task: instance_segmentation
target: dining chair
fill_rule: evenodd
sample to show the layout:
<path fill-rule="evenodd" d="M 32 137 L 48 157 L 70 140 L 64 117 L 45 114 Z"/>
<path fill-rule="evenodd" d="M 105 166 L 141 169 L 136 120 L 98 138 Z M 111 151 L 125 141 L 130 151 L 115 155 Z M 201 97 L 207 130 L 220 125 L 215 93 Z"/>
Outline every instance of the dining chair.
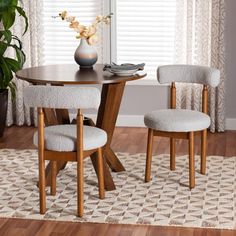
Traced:
<path fill-rule="evenodd" d="M 24 89 L 24 101 L 27 106 L 32 107 L 37 107 L 38 113 L 38 131 L 34 134 L 33 141 L 38 148 L 39 182 L 40 214 L 44 214 L 46 211 L 45 175 L 45 160 L 50 160 L 51 164 L 51 195 L 56 195 L 56 186 L 57 164 L 58 161 L 70 161 L 77 162 L 77 213 L 79 217 L 83 217 L 83 211 L 84 199 L 83 195 L 84 177 L 84 158 L 91 155 L 92 153 L 97 152 L 98 177 L 99 193 L 99 198 L 103 200 L 105 196 L 104 185 L 103 161 L 102 148 L 107 142 L 107 136 L 106 132 L 99 128 L 83 125 L 83 118 L 82 109 L 94 108 L 97 109 L 100 104 L 100 91 L 96 88 L 85 87 L 81 88 L 76 87 L 50 86 L 29 86 Z M 76 121 L 76 124 L 57 125 L 44 127 L 44 108 L 63 109 L 78 109 Z"/>
<path fill-rule="evenodd" d="M 208 111 L 208 86 L 214 87 L 218 86 L 220 79 L 220 70 L 204 66 L 190 65 L 168 65 L 164 66 L 160 66 L 157 71 L 157 77 L 160 84 L 171 84 L 170 109 L 163 109 L 150 112 L 144 116 L 144 122 L 148 130 L 145 177 L 145 182 L 149 182 L 151 178 L 151 167 L 153 143 L 153 137 L 156 136 L 170 137 L 170 169 L 175 170 L 176 139 L 188 139 L 189 157 L 189 188 L 191 189 L 195 187 L 195 172 L 194 149 L 194 136 L 196 132 L 201 131 L 201 166 L 200 170 L 201 174 L 206 174 L 206 157 L 207 135 L 207 129 L 210 125 L 210 117 L 207 115 Z M 195 83 L 203 85 L 202 96 L 202 112 L 194 110 L 182 109 L 176 109 L 176 89 L 175 82 L 186 83 Z"/>

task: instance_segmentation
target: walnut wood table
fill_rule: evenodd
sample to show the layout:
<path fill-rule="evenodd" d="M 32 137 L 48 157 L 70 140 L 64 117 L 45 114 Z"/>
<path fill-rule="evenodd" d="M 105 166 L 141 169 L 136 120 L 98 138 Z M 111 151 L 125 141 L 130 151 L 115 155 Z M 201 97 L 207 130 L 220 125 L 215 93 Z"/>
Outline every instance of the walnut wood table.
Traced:
<path fill-rule="evenodd" d="M 33 84 L 48 84 L 62 86 L 68 84 L 72 85 L 87 84 L 102 84 L 101 103 L 98 112 L 96 126 L 106 131 L 108 136 L 107 144 L 105 146 L 103 150 L 104 156 L 104 164 L 105 184 L 106 190 L 114 190 L 115 186 L 110 172 L 108 166 L 115 172 L 124 171 L 125 169 L 113 151 L 110 147 L 115 126 L 123 93 L 127 81 L 137 80 L 146 76 L 146 74 L 129 76 L 123 77 L 112 75 L 111 73 L 103 71 L 104 65 L 100 64 L 95 65 L 93 69 L 79 69 L 79 66 L 75 64 L 69 65 L 52 65 L 28 68 L 21 70 L 16 73 L 17 78 L 27 81 Z M 45 121 L 46 125 L 65 124 L 70 123 L 68 110 L 64 109 L 58 109 L 55 111 L 51 109 L 45 109 Z M 50 185 L 50 164 L 46 168 L 46 179 L 47 185 Z M 97 173 L 96 158 L 96 154 L 91 156 L 92 163 Z M 66 166 L 66 162 L 58 162 L 58 172 Z M 90 121 L 91 126 L 92 121 Z"/>

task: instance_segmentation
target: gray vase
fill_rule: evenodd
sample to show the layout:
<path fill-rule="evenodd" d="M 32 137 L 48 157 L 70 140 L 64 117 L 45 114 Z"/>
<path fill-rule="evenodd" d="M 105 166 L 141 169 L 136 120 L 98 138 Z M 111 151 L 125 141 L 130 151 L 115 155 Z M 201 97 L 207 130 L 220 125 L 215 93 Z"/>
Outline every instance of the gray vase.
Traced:
<path fill-rule="evenodd" d="M 79 64 L 81 68 L 89 68 L 93 67 L 93 65 L 97 62 L 98 56 L 96 50 L 92 46 L 87 43 L 86 39 L 81 39 L 80 42 L 80 44 L 76 50 L 74 56 L 74 58 L 77 64 Z"/>

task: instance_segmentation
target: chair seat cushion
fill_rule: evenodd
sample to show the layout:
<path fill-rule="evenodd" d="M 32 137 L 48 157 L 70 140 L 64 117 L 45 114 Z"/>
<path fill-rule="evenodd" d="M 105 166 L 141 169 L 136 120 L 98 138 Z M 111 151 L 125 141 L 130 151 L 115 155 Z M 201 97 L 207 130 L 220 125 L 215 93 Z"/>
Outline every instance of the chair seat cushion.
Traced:
<path fill-rule="evenodd" d="M 201 112 L 191 110 L 179 109 L 166 109 L 162 110 L 159 110 L 153 111 L 145 115 L 144 120 L 145 125 L 149 128 L 156 130 L 170 132 L 185 132 L 203 130 L 209 127 L 210 125 L 210 118 L 208 115 Z"/>
<path fill-rule="evenodd" d="M 56 126 L 51 126 L 45 127 L 45 149 L 53 151 L 76 151 L 77 129 L 76 125 L 54 125 Z M 84 126 L 84 150 L 89 150 L 104 146 L 106 144 L 107 140 L 107 135 L 105 131 L 101 129 L 94 127 L 88 126 Z M 35 132 L 33 140 L 34 144 L 34 145 L 38 146 L 38 132 Z"/>

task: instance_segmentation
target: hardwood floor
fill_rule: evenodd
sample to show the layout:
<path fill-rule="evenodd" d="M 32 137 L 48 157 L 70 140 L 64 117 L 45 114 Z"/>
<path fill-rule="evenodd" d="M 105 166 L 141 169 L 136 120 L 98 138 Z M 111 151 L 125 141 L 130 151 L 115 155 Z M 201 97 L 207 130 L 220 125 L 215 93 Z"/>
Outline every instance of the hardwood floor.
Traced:
<path fill-rule="evenodd" d="M 40 236 L 44 236 L 48 235 L 53 236 L 61 235 L 72 236 L 76 235 L 85 236 L 153 236 L 168 236 L 172 235 L 185 236 L 236 236 L 236 230 L 222 230 L 204 229 L 192 228 L 170 227 L 166 227 L 139 225 L 126 225 L 106 224 L 84 223 L 59 222 L 51 221 L 28 220 L 16 219 L 0 219 L 0 235 L 3 236 L 7 235 L 12 236 L 30 236 L 35 235 Z M 116 128 L 112 144 L 113 150 L 117 152 L 127 152 L 132 154 L 146 151 L 147 131 L 145 128 L 128 128 Z M 236 131 L 227 131 L 226 133 L 208 134 L 208 155 L 236 156 Z M 6 128 L 5 136 L 0 141 L 0 148 L 13 148 L 20 149 L 35 148 L 32 144 L 32 138 L 35 128 L 29 127 L 16 127 Z M 154 138 L 154 154 L 169 153 L 169 140 L 165 138 Z M 176 148 L 177 155 L 187 154 L 187 144 L 186 140 L 178 140 Z M 196 154 L 200 154 L 200 142 L 199 138 L 196 138 L 195 143 L 195 150 Z"/>

